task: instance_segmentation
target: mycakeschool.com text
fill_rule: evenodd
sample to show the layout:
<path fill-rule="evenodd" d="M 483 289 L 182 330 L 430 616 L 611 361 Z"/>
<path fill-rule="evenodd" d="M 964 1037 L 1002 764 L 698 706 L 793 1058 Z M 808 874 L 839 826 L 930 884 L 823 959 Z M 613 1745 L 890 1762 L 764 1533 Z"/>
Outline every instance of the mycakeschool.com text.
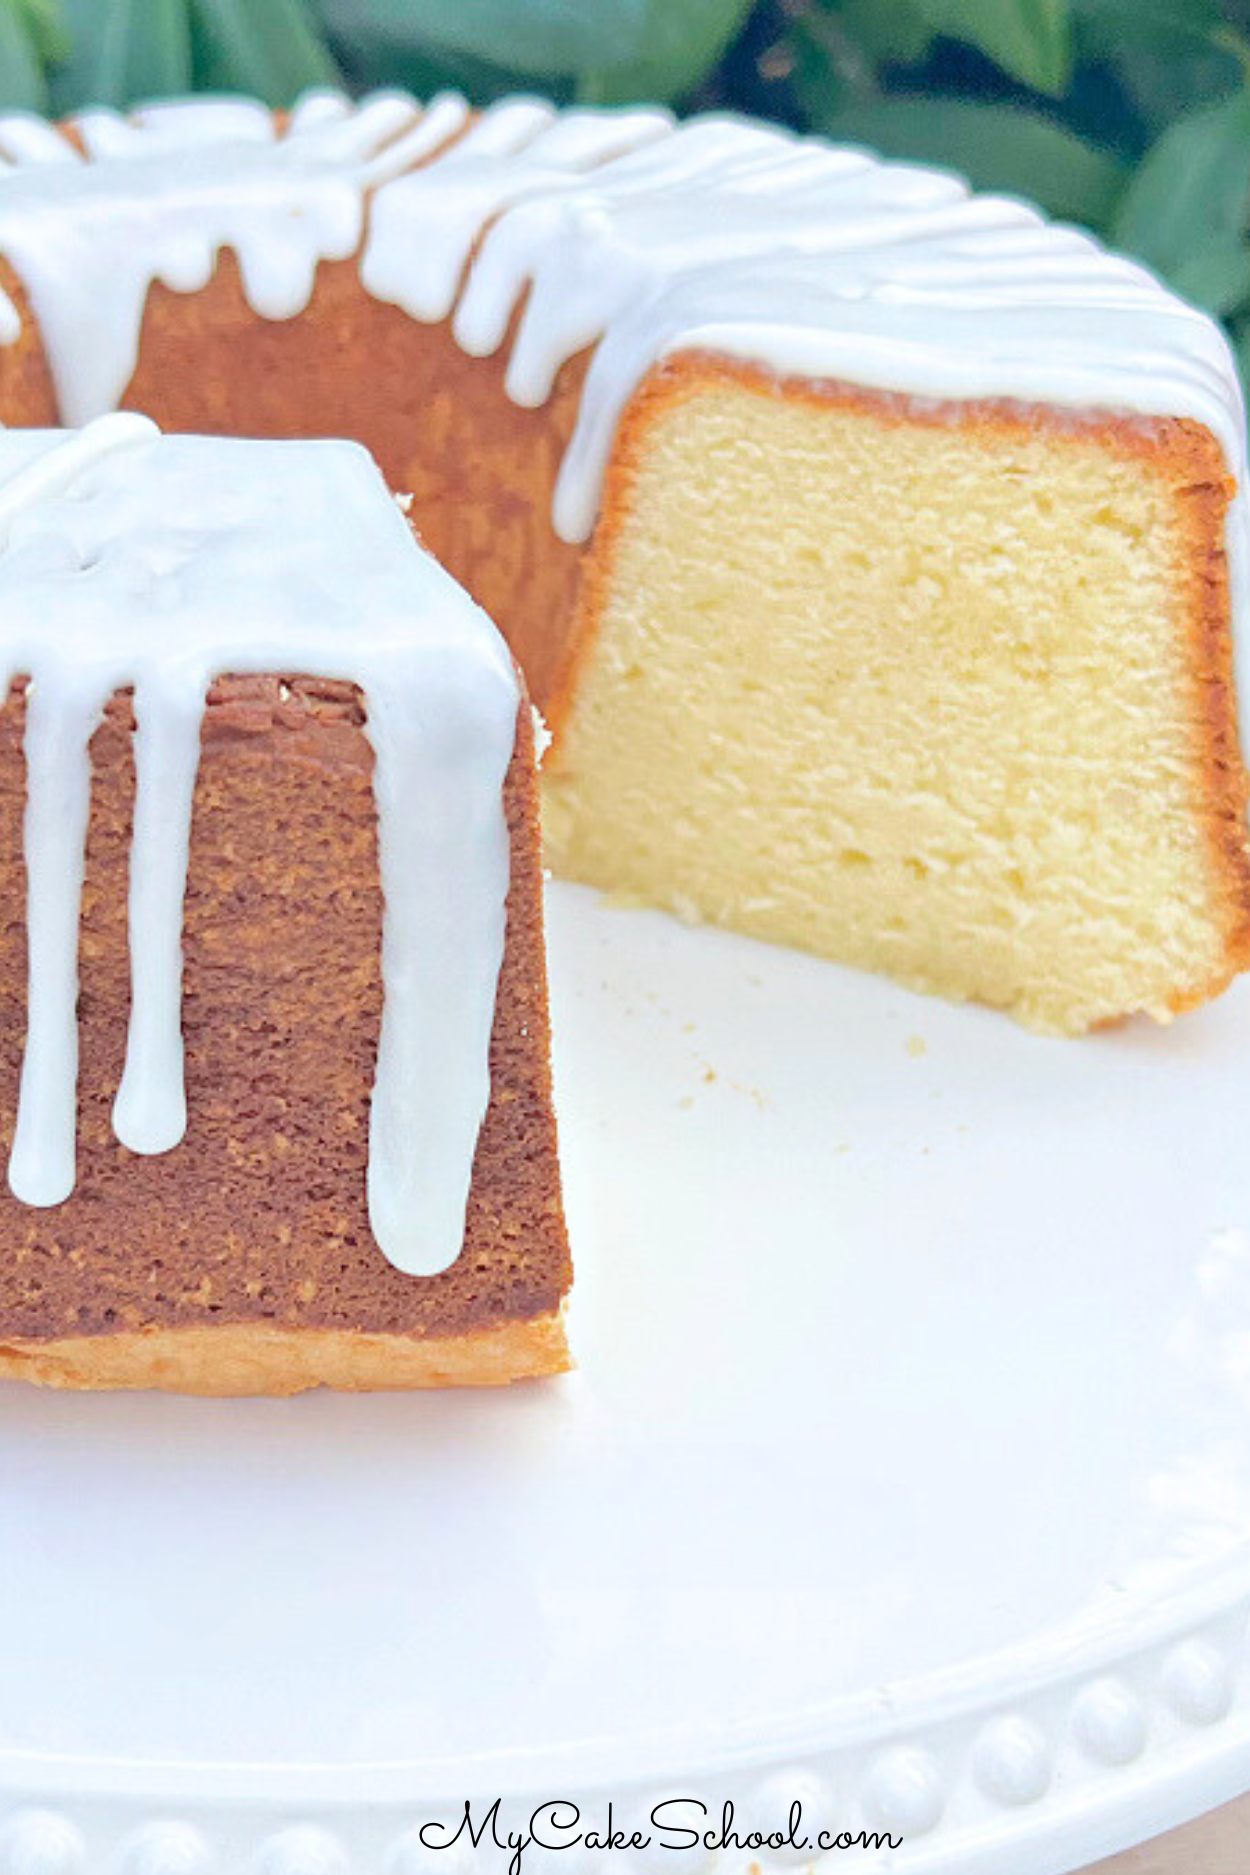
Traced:
<path fill-rule="evenodd" d="M 433 1852 L 457 1848 L 500 1852 L 499 1875 L 525 1875 L 527 1853 L 580 1850 L 591 1854 L 673 1852 L 675 1875 L 680 1875 L 680 1856 L 738 1851 L 745 1855 L 782 1856 L 791 1863 L 806 1854 L 815 1857 L 841 1851 L 883 1851 L 901 1848 L 904 1838 L 886 1831 L 837 1829 L 805 1822 L 802 1802 L 796 1798 L 783 1816 L 753 1820 L 740 1814 L 729 1799 L 715 1809 L 696 1797 L 664 1797 L 639 1816 L 608 1802 L 602 1814 L 595 1814 L 572 1799 L 551 1799 L 514 1817 L 508 1814 L 503 1798 L 484 1802 L 469 1801 L 447 1816 L 424 1821 L 417 1832 L 424 1848 Z"/>

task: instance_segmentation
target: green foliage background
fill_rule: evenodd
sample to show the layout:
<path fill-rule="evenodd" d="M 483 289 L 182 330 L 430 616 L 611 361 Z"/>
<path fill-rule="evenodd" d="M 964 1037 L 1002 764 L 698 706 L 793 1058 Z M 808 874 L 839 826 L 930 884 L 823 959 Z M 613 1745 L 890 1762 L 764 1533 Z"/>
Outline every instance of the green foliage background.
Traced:
<path fill-rule="evenodd" d="M 61 113 L 92 102 L 118 105 L 189 89 L 243 89 L 281 106 L 310 83 L 401 84 L 422 92 L 451 82 L 480 102 L 520 87 L 593 103 L 662 98 L 681 109 L 734 108 L 959 169 L 979 185 L 1022 193 L 1144 258 L 1190 298 L 1226 320 L 1248 376 L 1250 363 L 1250 0 L 735 0 L 0 0 L 0 105 Z"/>

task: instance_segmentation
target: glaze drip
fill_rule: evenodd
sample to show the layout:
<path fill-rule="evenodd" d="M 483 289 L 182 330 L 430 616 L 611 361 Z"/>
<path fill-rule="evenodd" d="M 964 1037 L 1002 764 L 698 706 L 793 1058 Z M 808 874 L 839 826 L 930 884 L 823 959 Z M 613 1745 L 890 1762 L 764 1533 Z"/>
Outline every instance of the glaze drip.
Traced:
<path fill-rule="evenodd" d="M 541 404 L 562 365 L 583 348 L 596 348 L 553 502 L 553 527 L 569 542 L 589 537 L 620 413 L 647 371 L 672 352 L 705 346 L 786 371 L 932 398 L 1009 397 L 1199 420 L 1219 438 L 1238 481 L 1244 483 L 1244 425 L 1238 376 L 1220 330 L 1142 269 L 1012 199 L 972 195 L 958 178 L 729 116 L 698 117 L 677 126 L 663 110 L 557 110 L 536 98 L 508 99 L 473 118 L 463 97 L 444 93 L 423 106 L 401 93 L 380 93 L 356 103 L 324 90 L 302 98 L 280 138 L 267 111 L 244 99 L 200 99 L 149 106 L 128 118 L 96 110 L 76 121 L 87 162 L 52 127 L 24 115 L 0 120 L 0 250 L 20 274 L 41 324 L 64 420 L 78 423 L 116 406 L 134 369 L 146 290 L 156 278 L 183 292 L 204 285 L 223 246 L 234 249 L 253 310 L 279 320 L 306 306 L 319 262 L 359 253 L 364 288 L 429 323 L 451 317 L 458 342 L 474 356 L 497 351 L 520 313 L 505 382 L 519 404 Z M 1243 599 L 1247 509 L 1241 492 L 1230 531 Z M 15 309 L 0 299 L 0 343 L 18 335 Z"/>
<path fill-rule="evenodd" d="M 78 425 L 117 407 L 135 368 L 144 303 L 154 280 L 183 293 L 205 286 L 224 247 L 236 252 L 248 304 L 265 319 L 288 319 L 307 306 L 319 262 L 352 256 L 361 243 L 365 192 L 424 159 L 463 125 L 468 105 L 449 95 L 423 109 L 401 94 L 380 93 L 353 108 L 333 94 L 312 93 L 297 106 L 286 134 L 277 138 L 270 113 L 245 100 L 200 100 L 151 107 L 130 119 L 98 109 L 76 121 L 86 157 L 50 127 L 27 118 L 0 120 L 0 153 L 12 166 L 0 176 L 0 250 L 22 279 L 43 334 L 62 421 Z M 7 299 L 0 317 L 0 341 L 17 336 L 15 310 Z"/>
<path fill-rule="evenodd" d="M 519 691 L 508 653 L 487 619 L 416 543 L 366 452 L 349 443 L 261 443 L 160 435 L 145 418 L 120 413 L 73 433 L 11 431 L 0 434 L 0 679 L 26 678 L 28 1025 L 8 1183 L 18 1198 L 35 1206 L 62 1203 L 75 1186 L 78 931 L 90 797 L 89 740 L 114 692 L 134 689 L 136 788 L 129 894 L 131 1005 L 125 1064 L 114 1108 L 115 1135 L 135 1153 L 158 1154 L 178 1145 L 187 1127 L 181 1024 L 182 920 L 201 723 L 209 685 L 221 675 L 284 671 L 355 682 L 362 688 L 373 752 L 381 884 L 383 1009 L 370 1117 L 368 1212 L 380 1248 L 401 1270 L 434 1274 L 459 1254 L 476 1139 L 489 1097 L 489 1044 L 503 943 L 510 856 L 501 793 L 514 742 Z"/>
<path fill-rule="evenodd" d="M 38 317 L 64 421 L 81 422 L 116 407 L 134 370 L 146 293 L 154 279 L 188 293 L 206 284 L 222 247 L 237 253 L 246 297 L 261 317 L 287 319 L 307 305 L 319 262 L 359 253 L 364 289 L 427 323 L 451 318 L 458 343 L 474 356 L 499 350 L 516 321 L 505 388 L 520 405 L 543 403 L 563 363 L 594 348 L 553 499 L 553 530 L 570 543 L 590 538 L 621 413 L 648 371 L 676 352 L 706 348 L 786 372 L 933 399 L 1003 398 L 1200 421 L 1218 438 L 1238 486 L 1227 529 L 1235 620 L 1250 606 L 1250 525 L 1241 388 L 1221 330 L 1143 269 L 1013 199 L 975 195 L 956 177 L 730 116 L 708 116 L 675 125 L 663 110 L 557 110 L 535 98 L 505 100 L 474 118 L 458 93 L 421 104 L 398 92 L 354 102 L 321 90 L 300 100 L 280 138 L 267 111 L 244 99 L 198 99 L 149 106 L 127 118 L 94 110 L 76 122 L 88 161 L 53 128 L 29 116 L 0 117 L 0 251 L 20 275 Z M 0 294 L 0 344 L 21 330 L 15 306 Z"/>
<path fill-rule="evenodd" d="M 1197 418 L 1214 431 L 1241 477 L 1243 424 L 1239 384 L 1227 345 L 1214 322 L 1179 301 L 1145 270 L 1013 199 L 973 195 L 959 178 L 733 118 L 708 116 L 591 165 L 552 151 L 549 127 L 498 157 L 474 150 L 472 132 L 432 164 L 388 183 L 375 201 L 361 274 L 367 289 L 427 321 L 452 316 L 458 343 L 474 356 L 497 351 L 520 313 L 505 380 L 508 394 L 523 406 L 543 403 L 561 366 L 583 348 L 595 348 L 554 499 L 554 530 L 569 542 L 588 538 L 621 412 L 650 368 L 675 351 L 708 347 L 791 372 L 928 397 L 1013 397 Z"/>

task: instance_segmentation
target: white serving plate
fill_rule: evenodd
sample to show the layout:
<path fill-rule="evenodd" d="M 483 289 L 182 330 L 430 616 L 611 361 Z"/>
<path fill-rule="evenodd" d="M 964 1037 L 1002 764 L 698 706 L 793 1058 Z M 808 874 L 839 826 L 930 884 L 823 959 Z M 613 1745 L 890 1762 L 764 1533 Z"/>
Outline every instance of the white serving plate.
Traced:
<path fill-rule="evenodd" d="M 508 1850 L 423 1850 L 414 1830 L 501 1795 L 507 1827 L 544 1799 L 576 1798 L 589 1821 L 643 1819 L 656 1798 L 733 1799 L 738 1829 L 775 1828 L 798 1795 L 807 1827 L 891 1829 L 898 1851 L 830 1854 L 827 1869 L 888 1868 L 904 1875 L 1060 1875 L 1250 1787 L 1250 983 L 1167 1031 L 1139 1024 L 1077 1044 L 1037 1039 L 991 1013 L 943 1006 L 804 957 L 553 889 L 550 902 L 558 1084 L 578 1282 L 571 1327 L 582 1367 L 569 1380 L 496 1393 L 230 1402 L 0 1392 L 0 1875 L 463 1875 L 507 1871 Z M 653 1846 L 635 1854 L 526 1853 L 524 1870 L 698 1873 L 709 1857 Z M 734 1871 L 778 1859 L 731 1847 L 717 1865 Z"/>

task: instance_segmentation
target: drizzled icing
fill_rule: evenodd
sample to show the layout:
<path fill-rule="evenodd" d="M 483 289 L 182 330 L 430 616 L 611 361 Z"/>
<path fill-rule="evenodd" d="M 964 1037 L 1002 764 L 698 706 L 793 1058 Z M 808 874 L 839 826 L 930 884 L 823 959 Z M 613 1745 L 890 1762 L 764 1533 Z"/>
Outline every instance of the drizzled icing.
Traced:
<path fill-rule="evenodd" d="M 0 155 L 10 167 L 0 174 L 0 250 L 23 281 L 44 338 L 62 421 L 79 425 L 116 407 L 135 368 L 144 304 L 154 280 L 186 293 L 205 286 L 223 247 L 236 252 L 248 303 L 266 319 L 288 319 L 307 306 L 319 261 L 348 258 L 360 247 L 366 191 L 422 160 L 462 127 L 468 105 L 448 94 L 423 110 L 401 94 L 379 93 L 355 108 L 333 93 L 311 93 L 296 107 L 286 134 L 277 138 L 270 114 L 244 100 L 205 100 L 152 106 L 128 120 L 104 109 L 87 112 L 77 125 L 88 158 L 38 119 L 0 119 Z M 0 341 L 18 335 L 15 308 L 5 299 L 0 314 Z"/>
<path fill-rule="evenodd" d="M 671 148 L 674 122 L 660 110 L 618 111 L 571 110 L 562 114 L 535 100 L 519 99 L 488 109 L 424 175 L 414 172 L 404 179 L 405 186 L 380 189 L 372 207 L 370 238 L 360 267 L 363 284 L 374 296 L 400 305 L 416 319 L 435 323 L 451 315 L 471 252 L 486 225 L 504 210 L 528 202 L 550 203 L 559 192 L 637 149 L 651 147 L 658 139 Z M 465 332 L 457 321 L 456 336 L 465 345 Z"/>
<path fill-rule="evenodd" d="M 662 110 L 557 110 L 530 97 L 504 101 L 473 119 L 463 97 L 444 93 L 424 107 L 396 92 L 352 103 L 331 92 L 312 92 L 296 106 L 284 137 L 261 107 L 233 98 L 152 105 L 128 118 L 94 110 L 77 121 L 89 162 L 39 119 L 0 118 L 0 249 L 21 275 L 41 323 L 64 419 L 78 422 L 116 405 L 134 366 L 145 293 L 154 278 L 187 292 L 203 285 L 222 246 L 236 250 L 248 300 L 266 318 L 288 317 L 307 304 L 318 261 L 360 252 L 364 288 L 426 322 L 452 317 L 457 341 L 473 355 L 497 351 L 519 313 L 505 382 L 520 404 L 541 404 L 562 364 L 587 346 L 595 349 L 554 498 L 553 527 L 570 542 L 588 538 L 622 409 L 649 368 L 674 351 L 705 346 L 775 368 L 933 398 L 1010 397 L 1200 420 L 1220 439 L 1238 481 L 1245 480 L 1239 380 L 1220 330 L 1140 268 L 1012 199 L 972 195 L 958 178 L 729 116 L 674 123 Z M 1242 578 L 1247 508 L 1240 494 L 1231 537 Z M 0 299 L 0 340 L 16 336 L 16 312 Z"/>
<path fill-rule="evenodd" d="M 706 346 L 789 371 L 933 397 L 1004 396 L 1198 418 L 1217 434 L 1240 475 L 1243 429 L 1238 382 L 1226 343 L 1212 322 L 1168 293 L 1148 272 L 1013 199 L 972 195 L 956 177 L 732 118 L 693 119 L 663 138 L 589 167 L 554 148 L 555 126 L 536 126 L 527 141 L 498 155 L 489 147 L 490 111 L 441 160 L 387 184 L 374 204 L 362 275 L 366 287 L 425 320 L 453 314 L 455 337 L 473 355 L 496 351 L 521 312 L 505 378 L 509 395 L 526 406 L 543 402 L 561 365 L 586 346 L 596 346 L 555 495 L 553 525 L 569 541 L 588 537 L 621 411 L 648 369 L 673 351 Z M 447 255 L 469 260 L 463 282 L 452 280 Z"/>
<path fill-rule="evenodd" d="M 112 693 L 134 687 L 136 794 L 129 894 L 131 1005 L 125 1065 L 113 1112 L 116 1136 L 135 1153 L 162 1153 L 179 1143 L 187 1124 L 181 1028 L 181 933 L 193 795 L 205 698 L 215 676 L 280 671 L 353 681 L 361 687 L 374 755 L 381 885 L 383 1006 L 370 1123 L 367 1205 L 379 1247 L 399 1269 L 424 1275 L 448 1266 L 460 1252 L 475 1143 L 489 1096 L 489 1043 L 503 942 L 510 853 L 501 793 L 514 742 L 519 691 L 508 653 L 487 618 L 416 543 L 366 452 L 349 442 L 276 443 L 161 436 L 146 418 L 106 416 L 79 433 L 11 430 L 0 435 L 0 682 L 26 676 L 28 1025 L 8 1183 L 27 1204 L 57 1205 L 75 1185 L 78 929 L 90 792 L 89 740 Z"/>

